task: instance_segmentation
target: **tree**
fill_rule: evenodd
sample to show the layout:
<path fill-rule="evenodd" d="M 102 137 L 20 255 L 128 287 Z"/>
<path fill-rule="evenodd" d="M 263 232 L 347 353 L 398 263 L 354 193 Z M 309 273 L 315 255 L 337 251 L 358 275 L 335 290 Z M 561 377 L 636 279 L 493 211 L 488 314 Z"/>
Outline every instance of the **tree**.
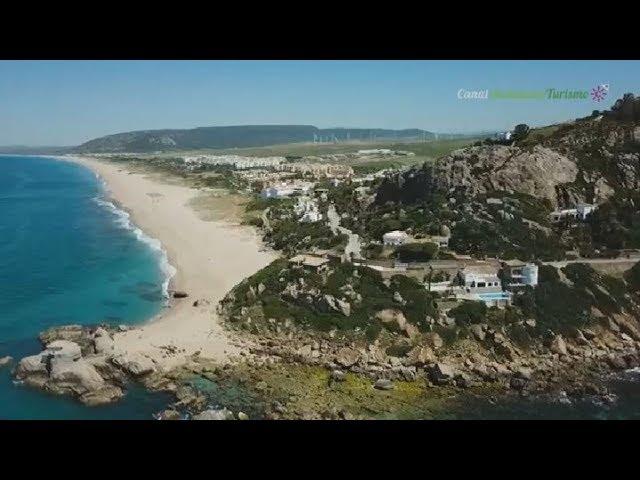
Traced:
<path fill-rule="evenodd" d="M 427 242 L 423 243 L 412 243 L 401 245 L 396 249 L 396 253 L 401 262 L 426 262 L 436 257 L 438 250 L 438 245 L 431 242 Z"/>
<path fill-rule="evenodd" d="M 454 318 L 460 325 L 467 325 L 481 323 L 486 319 L 487 307 L 485 303 L 481 301 L 464 300 L 460 305 L 450 310 L 447 314 L 450 318 Z"/>
<path fill-rule="evenodd" d="M 526 124 L 518 124 L 514 129 L 512 136 L 513 141 L 520 141 L 527 137 L 528 133 L 529 135 L 530 127 Z"/>

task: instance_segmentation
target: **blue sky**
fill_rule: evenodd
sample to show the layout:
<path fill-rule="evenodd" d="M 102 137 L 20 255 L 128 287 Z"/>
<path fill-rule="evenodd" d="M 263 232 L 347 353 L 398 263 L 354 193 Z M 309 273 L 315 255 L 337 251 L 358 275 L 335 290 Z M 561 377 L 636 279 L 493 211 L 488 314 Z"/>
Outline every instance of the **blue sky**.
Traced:
<path fill-rule="evenodd" d="M 0 61 L 0 145 L 74 145 L 102 135 L 133 130 L 243 124 L 308 124 L 325 127 L 421 128 L 437 132 L 465 132 L 507 129 L 518 123 L 544 125 L 588 114 L 594 109 L 608 108 L 614 100 L 629 91 L 636 93 L 640 78 L 640 61 Z M 589 90 L 602 82 L 611 85 L 605 102 L 517 100 L 462 101 L 457 98 L 457 90 L 502 89 L 537 90 L 549 88 Z"/>

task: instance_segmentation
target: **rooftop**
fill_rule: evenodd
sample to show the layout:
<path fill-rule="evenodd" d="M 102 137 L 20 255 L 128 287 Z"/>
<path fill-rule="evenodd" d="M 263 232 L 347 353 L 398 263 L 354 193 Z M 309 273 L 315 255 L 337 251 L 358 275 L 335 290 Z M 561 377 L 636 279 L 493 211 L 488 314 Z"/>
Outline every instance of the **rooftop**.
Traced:
<path fill-rule="evenodd" d="M 513 260 L 507 260 L 503 261 L 503 264 L 510 267 L 522 267 L 526 266 L 526 262 L 516 259 L 511 259 Z"/>

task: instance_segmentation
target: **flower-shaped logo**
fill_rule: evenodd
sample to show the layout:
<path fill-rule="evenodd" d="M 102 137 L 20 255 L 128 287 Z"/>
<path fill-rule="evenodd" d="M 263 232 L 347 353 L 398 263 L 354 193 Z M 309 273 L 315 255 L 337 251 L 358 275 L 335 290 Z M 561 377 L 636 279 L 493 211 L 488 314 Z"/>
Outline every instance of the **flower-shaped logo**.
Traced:
<path fill-rule="evenodd" d="M 608 84 L 602 84 L 604 85 L 599 85 L 591 90 L 591 96 L 593 100 L 594 101 L 599 102 L 603 100 L 606 96 L 608 92 L 609 88 Z"/>

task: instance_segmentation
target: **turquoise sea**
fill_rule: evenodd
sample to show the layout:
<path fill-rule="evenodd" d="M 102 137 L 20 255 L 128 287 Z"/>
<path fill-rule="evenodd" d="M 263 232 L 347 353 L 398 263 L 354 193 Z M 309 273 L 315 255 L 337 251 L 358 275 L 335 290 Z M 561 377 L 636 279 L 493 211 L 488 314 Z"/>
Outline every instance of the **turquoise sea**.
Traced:
<path fill-rule="evenodd" d="M 37 335 L 48 327 L 69 324 L 133 324 L 145 321 L 162 309 L 165 300 L 163 295 L 168 273 L 168 265 L 158 242 L 148 238 L 130 223 L 127 215 L 108 201 L 103 185 L 93 172 L 76 164 L 43 157 L 0 155 L 0 357 L 9 355 L 17 359 L 40 351 Z M 11 367 L 0 368 L 0 419 L 148 419 L 168 402 L 163 394 L 153 394 L 133 385 L 122 402 L 110 406 L 88 408 L 69 398 L 51 395 L 14 383 L 10 374 Z"/>

